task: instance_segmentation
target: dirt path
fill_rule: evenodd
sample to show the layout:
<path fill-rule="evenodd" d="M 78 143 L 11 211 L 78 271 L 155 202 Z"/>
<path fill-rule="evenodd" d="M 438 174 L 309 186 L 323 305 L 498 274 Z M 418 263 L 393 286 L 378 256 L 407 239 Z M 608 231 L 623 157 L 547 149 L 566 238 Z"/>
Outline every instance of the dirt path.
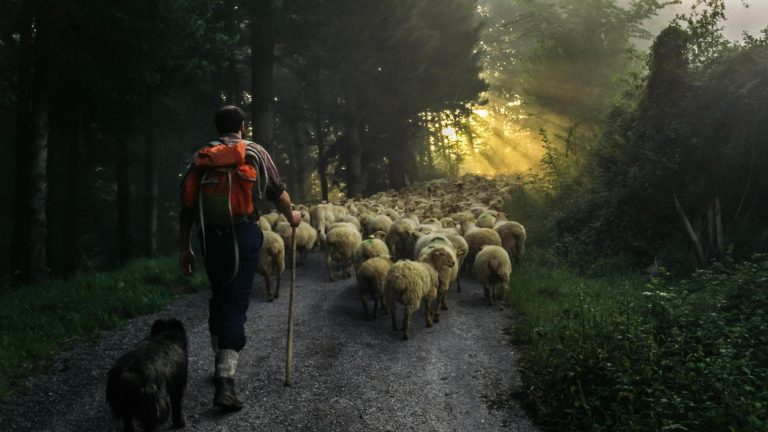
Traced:
<path fill-rule="evenodd" d="M 199 293 L 177 301 L 162 313 L 129 321 L 127 326 L 62 356 L 51 373 L 30 379 L 27 387 L 0 403 L 0 431 L 120 431 L 119 423 L 112 420 L 103 397 L 106 372 L 117 357 L 145 335 L 152 321 L 158 317 L 177 316 L 186 323 L 190 344 L 190 366 L 188 387 L 183 407 L 188 431 L 530 431 L 536 430 L 508 394 L 520 386 L 516 365 L 516 349 L 505 336 L 512 324 L 512 314 L 507 308 L 487 306 L 482 297 L 482 288 L 472 280 L 463 279 L 463 293 L 450 292 L 449 308 L 435 327 L 426 329 L 422 312 L 414 315 L 413 338 L 402 342 L 400 333 L 392 332 L 389 315 L 370 322 L 364 320 L 362 308 L 354 292 L 354 279 L 328 283 L 320 254 L 311 254 L 306 265 L 298 270 L 293 388 L 283 387 L 289 275 L 286 271 L 281 299 L 266 304 L 262 280 L 259 276 L 247 323 L 248 343 L 242 353 L 237 375 L 238 390 L 247 407 L 239 413 L 223 415 L 211 407 L 213 359 L 207 335 L 207 293 Z"/>

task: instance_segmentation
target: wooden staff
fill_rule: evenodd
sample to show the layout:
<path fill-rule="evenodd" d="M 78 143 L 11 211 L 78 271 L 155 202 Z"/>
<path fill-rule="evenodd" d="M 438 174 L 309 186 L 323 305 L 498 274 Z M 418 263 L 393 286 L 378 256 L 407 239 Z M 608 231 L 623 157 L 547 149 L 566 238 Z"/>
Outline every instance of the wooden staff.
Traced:
<path fill-rule="evenodd" d="M 288 318 L 287 352 L 286 361 L 285 386 L 291 386 L 291 373 L 293 350 L 293 307 L 295 294 L 296 276 L 296 227 L 292 227 L 291 244 L 291 281 L 289 305 Z"/>

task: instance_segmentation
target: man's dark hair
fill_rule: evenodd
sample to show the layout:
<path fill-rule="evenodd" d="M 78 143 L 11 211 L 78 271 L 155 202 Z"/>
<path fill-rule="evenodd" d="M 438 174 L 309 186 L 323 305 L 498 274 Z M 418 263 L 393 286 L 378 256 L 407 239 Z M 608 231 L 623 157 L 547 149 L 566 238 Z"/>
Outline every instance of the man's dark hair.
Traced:
<path fill-rule="evenodd" d="M 214 119 L 215 125 L 219 134 L 235 133 L 239 132 L 242 125 L 245 120 L 245 115 L 242 109 L 236 106 L 230 105 L 220 108 L 216 113 Z"/>

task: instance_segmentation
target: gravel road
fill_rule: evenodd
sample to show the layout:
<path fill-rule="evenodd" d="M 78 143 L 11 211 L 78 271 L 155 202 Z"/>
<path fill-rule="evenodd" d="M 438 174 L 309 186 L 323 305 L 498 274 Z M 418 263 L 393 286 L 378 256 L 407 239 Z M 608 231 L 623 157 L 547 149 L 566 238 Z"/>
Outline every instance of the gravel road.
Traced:
<path fill-rule="evenodd" d="M 454 286 L 449 297 L 449 308 L 433 328 L 426 328 L 423 311 L 414 315 L 411 341 L 401 341 L 401 332 L 393 332 L 388 314 L 367 323 L 354 289 L 354 279 L 329 283 L 322 264 L 322 255 L 314 252 L 297 272 L 297 301 L 295 307 L 293 387 L 283 386 L 290 271 L 284 273 L 280 300 L 267 304 L 262 279 L 257 277 L 247 328 L 248 341 L 237 372 L 237 388 L 247 407 L 239 413 L 221 414 L 212 407 L 213 387 L 213 358 L 207 332 L 207 292 L 197 293 L 178 300 L 161 313 L 131 320 L 124 328 L 103 334 L 97 341 L 88 342 L 59 357 L 50 372 L 29 379 L 25 387 L 0 402 L 0 431 L 119 431 L 121 424 L 111 418 L 104 398 L 106 374 L 113 362 L 146 334 L 155 318 L 176 316 L 186 324 L 189 340 L 190 371 L 184 407 L 187 431 L 531 431 L 537 430 L 509 395 L 521 386 L 516 368 L 517 350 L 506 335 L 513 324 L 514 314 L 506 307 L 486 305 L 481 286 L 469 278 L 462 279 L 464 291 L 456 294 Z"/>

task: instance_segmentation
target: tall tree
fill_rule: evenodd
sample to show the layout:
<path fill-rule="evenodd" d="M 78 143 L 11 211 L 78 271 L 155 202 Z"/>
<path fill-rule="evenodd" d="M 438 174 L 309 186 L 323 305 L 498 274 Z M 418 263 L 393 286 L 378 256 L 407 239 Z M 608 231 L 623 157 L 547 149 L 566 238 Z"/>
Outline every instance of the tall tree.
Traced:
<path fill-rule="evenodd" d="M 29 1 L 20 3 L 18 15 L 18 28 L 19 40 L 17 74 L 17 88 L 16 167 L 12 267 L 14 282 L 26 284 L 47 276 L 48 271 L 46 245 L 47 237 L 46 212 L 47 192 L 48 115 L 49 100 L 48 59 L 49 15 L 50 11 L 42 1 Z"/>

